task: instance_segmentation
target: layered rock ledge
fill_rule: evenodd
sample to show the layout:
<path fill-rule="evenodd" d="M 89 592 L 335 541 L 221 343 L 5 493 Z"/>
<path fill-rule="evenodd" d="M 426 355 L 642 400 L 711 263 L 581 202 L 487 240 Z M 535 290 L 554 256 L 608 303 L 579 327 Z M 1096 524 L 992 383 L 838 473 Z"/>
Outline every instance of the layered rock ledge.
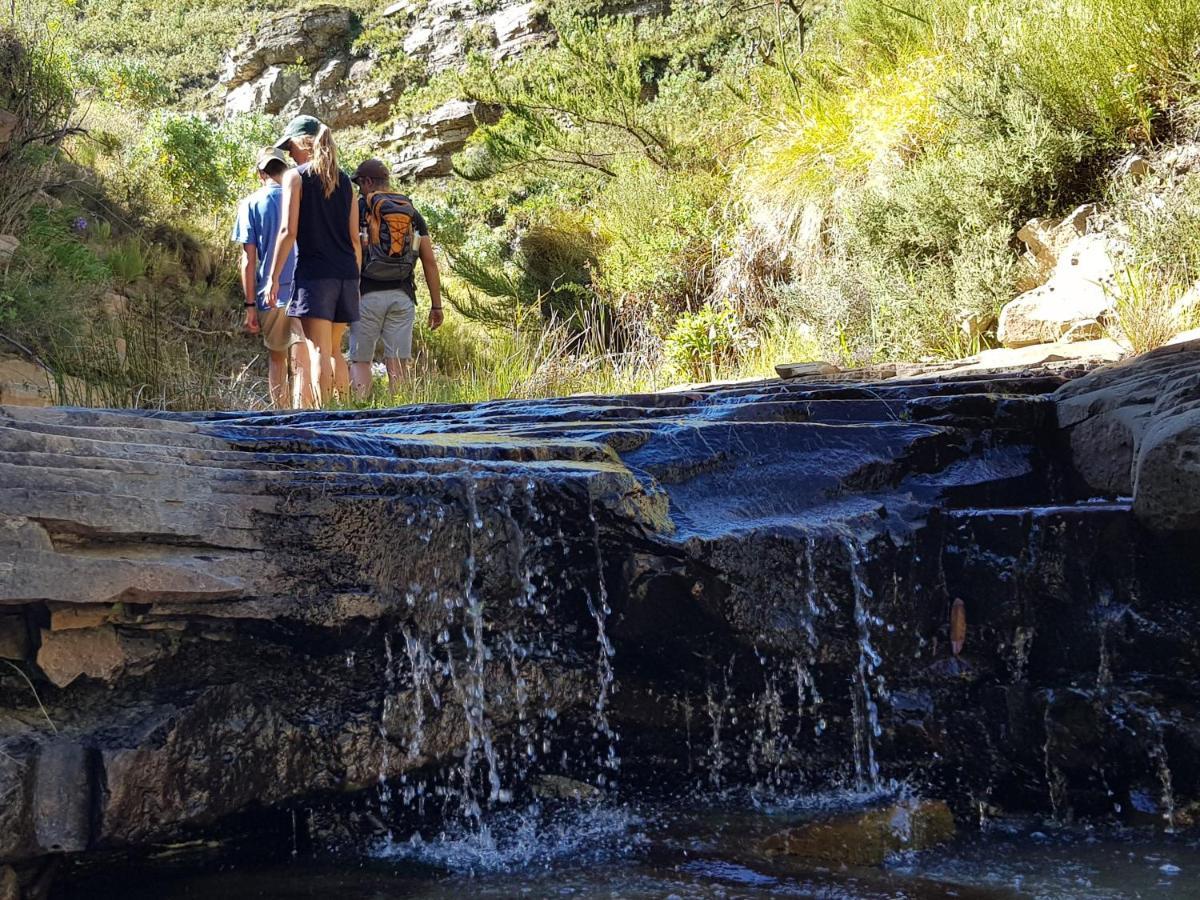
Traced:
<path fill-rule="evenodd" d="M 587 397 L 344 413 L 175 415 L 76 409 L 0 409 L 0 790 L 0 857 L 30 890 L 53 858 L 146 848 L 247 826 L 291 834 L 298 808 L 310 840 L 359 841 L 396 816 L 474 815 L 480 807 L 518 801 L 534 776 L 565 776 L 612 790 L 746 789 L 769 793 L 907 779 L 968 820 L 983 808 L 1059 815 L 1187 821 L 1200 794 L 1200 726 L 1191 707 L 1191 684 L 1199 669 L 1196 537 L 1192 385 L 1200 375 L 1200 346 L 1187 345 L 1088 374 L 1076 367 L 857 382 L 844 374 L 629 397 Z"/>

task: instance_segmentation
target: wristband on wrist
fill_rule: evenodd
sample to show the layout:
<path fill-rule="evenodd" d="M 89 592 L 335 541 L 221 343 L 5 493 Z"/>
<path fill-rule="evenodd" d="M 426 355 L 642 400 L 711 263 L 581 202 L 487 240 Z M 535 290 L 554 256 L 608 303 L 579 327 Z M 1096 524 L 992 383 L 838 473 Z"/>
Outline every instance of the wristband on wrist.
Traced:
<path fill-rule="evenodd" d="M 252 302 L 245 302 L 244 307 L 248 309 L 250 308 L 254 308 L 256 307 L 256 303 Z"/>

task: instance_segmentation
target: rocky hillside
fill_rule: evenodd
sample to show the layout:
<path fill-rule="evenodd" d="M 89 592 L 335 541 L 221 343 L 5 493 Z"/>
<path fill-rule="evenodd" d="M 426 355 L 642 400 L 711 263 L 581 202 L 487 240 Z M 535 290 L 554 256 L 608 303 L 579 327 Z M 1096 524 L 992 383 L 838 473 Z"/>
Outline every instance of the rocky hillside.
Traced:
<path fill-rule="evenodd" d="M 328 3 L 272 16 L 227 55 L 211 95 L 224 116 L 258 113 L 288 117 L 300 114 L 313 114 L 335 128 L 368 125 L 379 126 L 361 148 L 385 156 L 403 181 L 450 175 L 452 156 L 461 151 L 479 123 L 494 124 L 502 110 L 470 100 L 450 76 L 463 70 L 471 53 L 494 65 L 555 43 L 556 37 L 545 3 L 502 1 L 482 4 L 476 0 L 415 0 L 393 3 L 368 18 L 377 34 L 387 34 L 385 50 L 361 38 L 362 22 L 349 8 Z M 604 6 L 603 13 L 640 18 L 665 15 L 666 5 L 652 1 Z M 426 110 L 431 101 L 422 96 L 397 116 L 397 106 L 438 78 L 445 100 Z M 404 75 L 396 75 L 395 56 L 404 59 Z"/>

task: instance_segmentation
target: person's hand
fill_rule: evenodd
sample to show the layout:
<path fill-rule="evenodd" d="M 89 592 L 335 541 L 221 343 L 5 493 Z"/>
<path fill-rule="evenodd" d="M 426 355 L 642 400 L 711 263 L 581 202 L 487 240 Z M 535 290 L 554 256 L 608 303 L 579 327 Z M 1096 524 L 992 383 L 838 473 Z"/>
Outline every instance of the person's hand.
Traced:
<path fill-rule="evenodd" d="M 265 302 L 268 309 L 273 309 L 277 307 L 278 301 L 279 286 L 273 277 L 268 277 L 265 282 L 264 287 Z"/>
<path fill-rule="evenodd" d="M 257 335 L 260 331 L 260 327 L 258 319 L 257 310 L 256 306 L 247 306 L 245 315 L 244 328 L 245 333 L 252 335 Z"/>
<path fill-rule="evenodd" d="M 430 330 L 436 330 L 443 324 L 444 318 L 443 309 L 440 307 L 431 307 L 429 313 L 428 322 Z"/>

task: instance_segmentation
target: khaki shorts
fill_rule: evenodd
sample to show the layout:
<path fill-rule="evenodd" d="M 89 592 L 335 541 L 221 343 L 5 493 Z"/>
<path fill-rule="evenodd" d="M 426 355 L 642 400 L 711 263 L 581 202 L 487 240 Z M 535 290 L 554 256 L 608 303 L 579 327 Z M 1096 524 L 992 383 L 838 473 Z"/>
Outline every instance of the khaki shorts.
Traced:
<path fill-rule="evenodd" d="M 278 306 L 272 309 L 258 311 L 258 320 L 264 345 L 270 352 L 285 352 L 294 344 L 304 340 L 302 328 L 298 320 L 289 317 L 286 307 Z"/>
<path fill-rule="evenodd" d="M 382 338 L 385 359 L 411 359 L 412 335 L 415 318 L 415 305 L 413 299 L 402 289 L 367 292 L 360 297 L 360 318 L 350 326 L 350 361 L 358 363 L 372 362 L 377 344 Z"/>

